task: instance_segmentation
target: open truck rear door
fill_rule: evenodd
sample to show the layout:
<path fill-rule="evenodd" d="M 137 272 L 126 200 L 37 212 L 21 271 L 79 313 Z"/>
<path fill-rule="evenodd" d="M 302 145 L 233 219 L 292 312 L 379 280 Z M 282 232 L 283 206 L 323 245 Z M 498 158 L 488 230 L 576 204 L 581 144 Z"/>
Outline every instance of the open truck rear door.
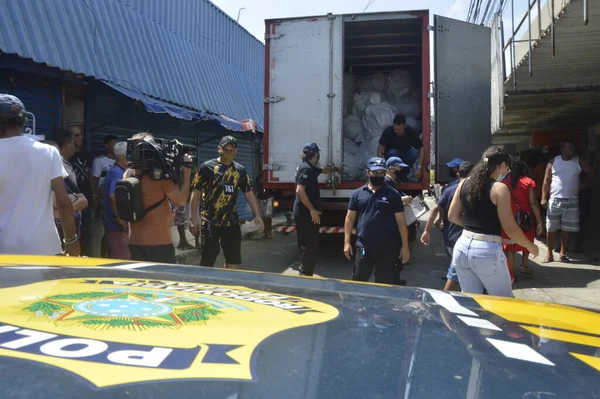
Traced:
<path fill-rule="evenodd" d="M 450 179 L 448 169 L 445 164 L 455 158 L 460 158 L 475 163 L 479 161 L 483 152 L 491 143 L 491 28 L 435 15 L 434 20 L 434 66 L 435 86 L 434 101 L 435 123 L 435 161 L 436 182 L 447 183 Z"/>
<path fill-rule="evenodd" d="M 265 117 L 268 121 L 268 133 L 265 148 L 268 173 L 268 183 L 295 183 L 295 170 L 299 163 L 304 143 L 312 141 L 317 142 L 321 149 L 321 164 L 341 163 L 341 127 L 342 75 L 333 70 L 337 65 L 341 73 L 342 57 L 342 17 L 328 15 L 319 17 L 288 19 L 284 21 L 269 19 L 266 23 L 267 30 L 266 41 L 268 61 L 266 75 Z M 323 183 L 327 181 L 328 176 L 323 174 L 318 180 Z M 330 72 L 324 74 L 324 68 Z"/>

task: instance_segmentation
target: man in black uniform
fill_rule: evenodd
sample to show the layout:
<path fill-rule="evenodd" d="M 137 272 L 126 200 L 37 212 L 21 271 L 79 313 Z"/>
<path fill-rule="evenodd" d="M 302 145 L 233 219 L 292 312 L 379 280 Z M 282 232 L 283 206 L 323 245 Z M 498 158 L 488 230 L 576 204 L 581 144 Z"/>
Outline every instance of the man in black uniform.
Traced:
<path fill-rule="evenodd" d="M 219 157 L 203 163 L 195 174 L 192 184 L 193 191 L 191 201 L 191 214 L 190 231 L 197 237 L 202 229 L 201 260 L 199 265 L 213 267 L 222 247 L 225 258 L 225 268 L 236 269 L 241 262 L 241 230 L 237 211 L 239 190 L 243 192 L 255 216 L 255 223 L 259 225 L 262 232 L 264 226 L 253 190 L 250 178 L 244 167 L 240 164 L 234 161 L 238 151 L 237 140 L 232 136 L 223 136 L 218 147 Z M 198 223 L 198 206 L 200 198 L 202 203 L 201 210 L 201 229 Z"/>
<path fill-rule="evenodd" d="M 316 142 L 309 142 L 304 146 L 302 158 L 302 162 L 296 170 L 296 196 L 293 207 L 293 211 L 297 232 L 297 240 L 301 258 L 299 271 L 301 275 L 308 276 L 312 276 L 314 272 L 319 245 L 320 209 L 320 194 L 318 184 L 318 176 L 322 173 L 330 173 L 341 170 L 341 166 L 337 166 L 321 168 L 317 165 L 320 155 L 320 149 Z"/>
<path fill-rule="evenodd" d="M 421 180 L 426 158 L 424 152 L 424 147 L 417 131 L 411 127 L 406 125 L 406 118 L 403 114 L 398 114 L 394 117 L 393 126 L 390 126 L 384 130 L 380 138 L 377 153 L 378 157 L 387 159 L 394 156 L 402 159 L 410 167 L 405 167 L 400 171 L 398 176 L 402 181 L 411 180 Z M 414 171 L 414 179 L 408 175 L 415 167 L 415 162 L 420 159 Z"/>
<path fill-rule="evenodd" d="M 406 225 L 401 195 L 394 189 L 384 183 L 387 168 L 384 159 L 376 157 L 369 161 L 367 167 L 369 182 L 353 192 L 349 202 L 345 225 L 344 254 L 350 260 L 353 253 L 351 241 L 351 234 L 356 222 L 357 234 L 355 262 L 352 279 L 356 281 L 368 281 L 375 269 L 375 283 L 392 284 L 396 283 L 396 271 L 398 259 L 404 264 L 410 259 L 410 253 L 408 242 L 408 231 Z"/>

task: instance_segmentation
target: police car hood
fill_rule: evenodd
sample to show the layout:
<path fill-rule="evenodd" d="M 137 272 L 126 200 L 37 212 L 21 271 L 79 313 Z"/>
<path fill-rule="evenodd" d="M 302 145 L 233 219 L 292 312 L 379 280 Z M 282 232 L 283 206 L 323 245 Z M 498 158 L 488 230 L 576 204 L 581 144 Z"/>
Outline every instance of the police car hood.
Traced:
<path fill-rule="evenodd" d="M 600 398 L 600 315 L 594 311 L 511 299 L 445 293 L 441 291 L 188 266 L 114 262 L 103 259 L 2 256 L 0 260 L 0 373 L 4 398 L 236 398 Z"/>

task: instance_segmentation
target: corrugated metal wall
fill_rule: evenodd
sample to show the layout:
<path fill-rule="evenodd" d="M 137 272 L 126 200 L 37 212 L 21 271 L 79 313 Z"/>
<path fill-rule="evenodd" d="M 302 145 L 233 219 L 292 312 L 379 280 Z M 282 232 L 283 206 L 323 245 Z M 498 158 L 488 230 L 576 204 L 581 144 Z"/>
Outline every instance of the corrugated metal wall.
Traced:
<path fill-rule="evenodd" d="M 254 119 L 262 130 L 264 108 L 262 100 L 263 92 L 264 45 L 208 0 L 113 0 L 91 1 L 61 0 L 44 1 L 34 0 L 3 0 L 0 15 L 0 51 L 33 60 L 38 63 L 107 81 L 131 90 L 140 91 L 147 95 L 198 110 L 222 114 L 238 120 Z"/>
<path fill-rule="evenodd" d="M 198 154 L 198 164 L 218 156 L 217 147 L 220 139 L 226 132 L 215 123 L 211 122 L 193 123 L 182 121 L 165 114 L 155 114 L 146 112 L 142 106 L 136 105 L 134 101 L 118 92 L 99 82 L 93 82 L 88 86 L 86 112 L 86 148 L 92 158 L 101 155 L 104 151 L 103 142 L 105 135 L 114 134 L 120 139 L 124 140 L 139 132 L 149 131 L 156 137 L 169 139 L 174 138 L 185 144 L 196 145 L 201 144 Z M 244 165 L 250 176 L 253 180 L 252 144 L 251 137 L 245 138 L 238 134 L 239 148 L 237 161 Z M 245 197 L 240 193 L 238 212 L 241 221 L 251 220 L 253 215 L 248 206 Z"/>
<path fill-rule="evenodd" d="M 61 104 L 61 81 L 59 80 L 12 70 L 4 69 L 0 69 L 0 92 L 12 94 L 18 97 L 24 104 L 27 110 L 35 115 L 36 121 L 36 134 L 41 135 L 45 135 L 47 139 L 51 139 L 52 131 L 60 126 Z"/>

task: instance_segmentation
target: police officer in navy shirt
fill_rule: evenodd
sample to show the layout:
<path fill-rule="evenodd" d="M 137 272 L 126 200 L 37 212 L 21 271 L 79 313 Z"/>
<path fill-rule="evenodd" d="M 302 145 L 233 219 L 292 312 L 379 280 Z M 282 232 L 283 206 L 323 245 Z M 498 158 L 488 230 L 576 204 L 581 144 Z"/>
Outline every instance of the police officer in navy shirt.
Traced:
<path fill-rule="evenodd" d="M 401 196 L 395 189 L 390 187 L 384 182 L 387 168 L 384 158 L 374 157 L 368 162 L 367 171 L 369 182 L 353 192 L 349 202 L 345 225 L 344 253 L 349 260 L 353 254 L 351 239 L 351 233 L 356 223 L 357 234 L 355 263 L 352 279 L 356 281 L 367 281 L 375 270 L 375 283 L 394 284 L 396 277 L 396 266 L 399 258 L 404 264 L 410 259 L 410 253 L 408 243 L 408 232 L 404 215 L 404 208 Z"/>
<path fill-rule="evenodd" d="M 320 191 L 318 185 L 318 178 L 321 173 L 328 174 L 337 171 L 341 171 L 343 165 L 322 168 L 318 166 L 320 155 L 320 149 L 316 142 L 308 142 L 303 149 L 302 162 L 296 170 L 296 196 L 293 207 L 293 213 L 295 221 L 297 233 L 297 240 L 301 258 L 299 271 L 301 275 L 308 276 L 312 276 L 314 272 L 319 245 L 320 211 Z"/>

